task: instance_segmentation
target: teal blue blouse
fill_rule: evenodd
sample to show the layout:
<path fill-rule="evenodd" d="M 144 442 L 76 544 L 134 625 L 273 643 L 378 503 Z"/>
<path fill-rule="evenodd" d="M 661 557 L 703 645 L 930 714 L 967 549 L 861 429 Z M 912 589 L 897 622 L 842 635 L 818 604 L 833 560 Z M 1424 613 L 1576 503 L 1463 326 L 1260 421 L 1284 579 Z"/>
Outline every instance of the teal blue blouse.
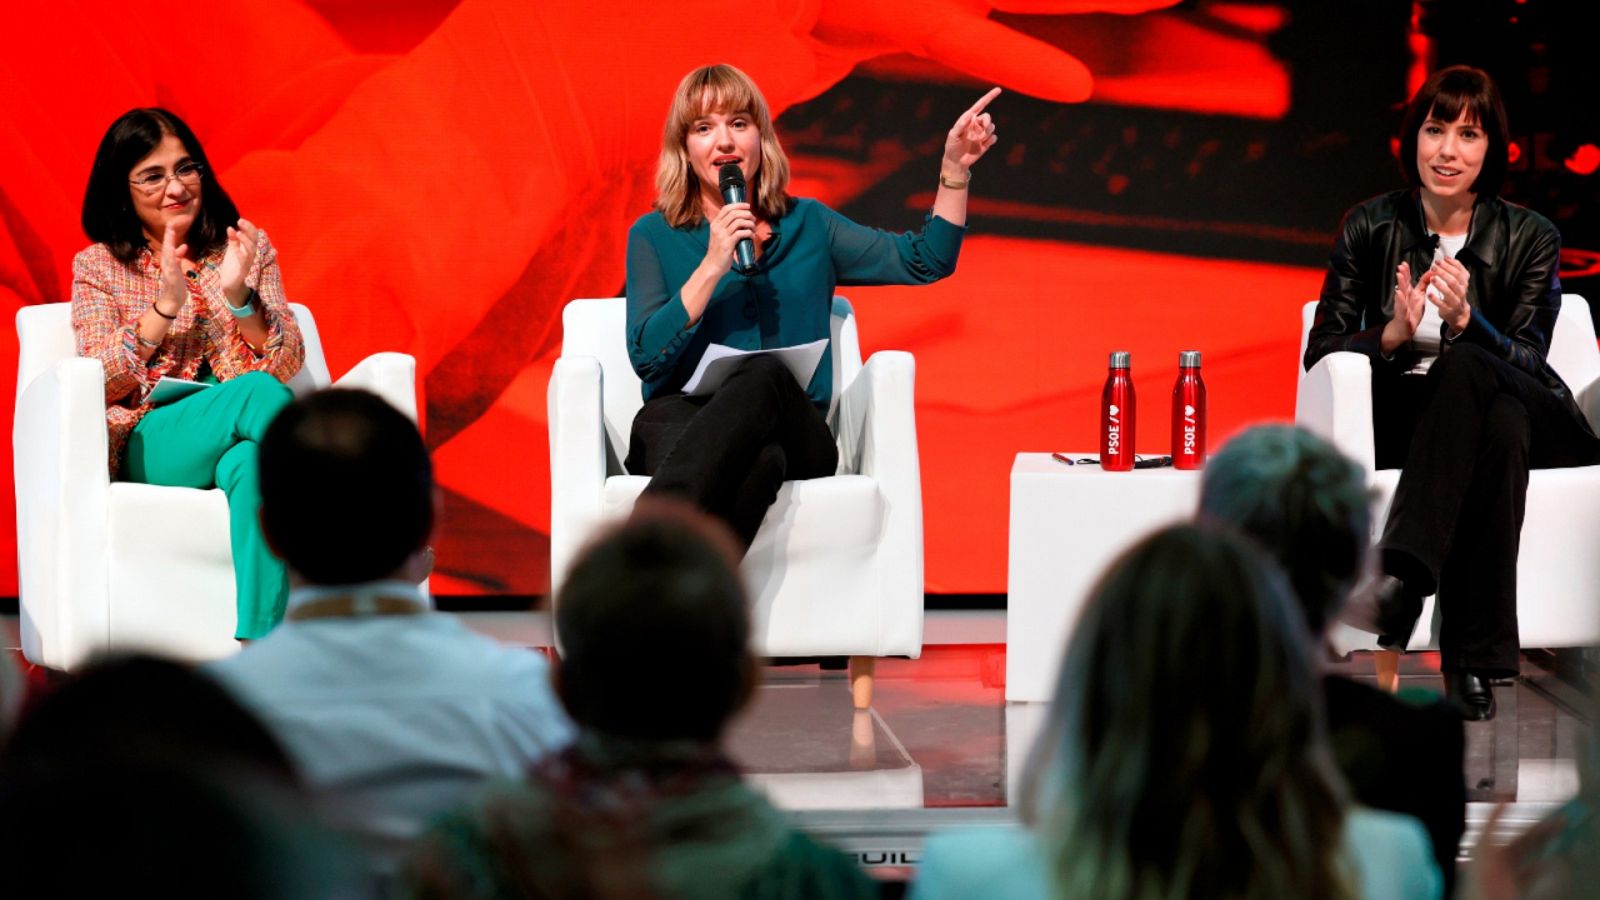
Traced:
<path fill-rule="evenodd" d="M 644 398 L 680 390 L 711 342 L 746 350 L 786 347 L 829 337 L 832 298 L 837 285 L 928 284 L 950 275 L 955 269 L 965 229 L 931 214 L 920 232 L 896 234 L 859 225 L 815 200 L 797 199 L 788 214 L 772 224 L 772 235 L 764 246 L 757 273 L 747 277 L 731 270 L 718 283 L 702 318 L 691 327 L 679 291 L 704 258 L 708 247 L 709 224 L 673 229 L 657 211 L 641 217 L 630 229 L 627 252 L 627 341 L 631 363 L 643 382 Z M 813 402 L 826 411 L 833 392 L 830 344 L 806 390 Z"/>

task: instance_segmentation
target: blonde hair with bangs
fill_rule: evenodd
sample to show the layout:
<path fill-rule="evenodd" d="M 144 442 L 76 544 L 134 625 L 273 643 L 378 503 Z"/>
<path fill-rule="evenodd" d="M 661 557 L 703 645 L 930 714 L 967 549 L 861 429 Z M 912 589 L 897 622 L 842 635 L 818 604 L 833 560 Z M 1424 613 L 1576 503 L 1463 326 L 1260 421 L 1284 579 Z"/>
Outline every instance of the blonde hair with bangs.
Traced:
<path fill-rule="evenodd" d="M 761 162 L 749 188 L 752 205 L 758 216 L 769 221 L 785 215 L 794 200 L 786 193 L 790 178 L 789 162 L 777 139 L 768 105 L 756 84 L 744 73 L 731 65 L 720 64 L 694 69 L 678 84 L 663 132 L 663 141 L 656 179 L 658 193 L 655 206 L 672 227 L 697 226 L 704 218 L 699 193 L 699 180 L 691 166 L 686 147 L 687 132 L 696 120 L 712 112 L 742 112 L 751 116 L 760 134 Z"/>

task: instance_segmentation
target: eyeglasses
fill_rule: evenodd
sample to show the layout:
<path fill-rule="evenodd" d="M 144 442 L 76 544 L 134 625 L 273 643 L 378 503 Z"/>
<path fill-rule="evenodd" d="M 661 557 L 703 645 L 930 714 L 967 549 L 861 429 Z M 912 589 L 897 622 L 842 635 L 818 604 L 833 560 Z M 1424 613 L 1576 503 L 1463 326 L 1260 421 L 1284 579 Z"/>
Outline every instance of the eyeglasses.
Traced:
<path fill-rule="evenodd" d="M 200 183 L 204 168 L 200 163 L 187 162 L 180 165 L 171 173 L 152 171 L 130 180 L 130 184 L 138 188 L 146 195 L 154 195 L 164 190 L 168 181 L 174 178 L 189 188 Z"/>

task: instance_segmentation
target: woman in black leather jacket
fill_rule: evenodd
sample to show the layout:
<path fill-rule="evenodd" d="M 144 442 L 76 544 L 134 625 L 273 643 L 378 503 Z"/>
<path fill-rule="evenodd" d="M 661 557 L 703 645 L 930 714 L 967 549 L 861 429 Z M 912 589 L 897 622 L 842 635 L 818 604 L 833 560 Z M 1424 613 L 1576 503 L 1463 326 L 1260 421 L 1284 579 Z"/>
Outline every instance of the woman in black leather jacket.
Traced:
<path fill-rule="evenodd" d="M 1375 590 L 1379 645 L 1400 651 L 1408 643 L 1426 596 L 1438 592 L 1442 606 L 1440 647 L 1448 692 L 1462 701 L 1467 717 L 1487 720 L 1495 710 L 1489 679 L 1517 675 L 1516 563 L 1529 469 L 1600 463 L 1600 446 L 1566 387 L 1544 360 L 1561 301 L 1558 267 L 1560 235 L 1548 219 L 1496 196 L 1508 167 L 1508 127 L 1499 92 L 1486 72 L 1454 66 L 1434 73 L 1411 100 L 1402 125 L 1400 163 L 1413 188 L 1373 198 L 1348 211 L 1332 251 L 1304 361 L 1307 369 L 1328 353 L 1351 350 L 1371 358 L 1377 467 L 1403 469 L 1379 547 L 1383 576 Z"/>

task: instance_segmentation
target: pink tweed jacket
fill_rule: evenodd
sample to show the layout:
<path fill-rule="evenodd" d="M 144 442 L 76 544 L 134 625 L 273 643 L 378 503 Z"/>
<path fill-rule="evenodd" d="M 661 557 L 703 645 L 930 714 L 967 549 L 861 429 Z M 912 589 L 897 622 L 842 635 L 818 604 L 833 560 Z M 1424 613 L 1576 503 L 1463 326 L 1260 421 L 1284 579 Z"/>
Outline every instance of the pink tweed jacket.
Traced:
<path fill-rule="evenodd" d="M 218 273 L 224 251 L 213 251 L 198 261 L 198 276 L 188 281 L 190 298 L 147 363 L 140 359 L 135 334 L 136 324 L 159 294 L 159 262 L 153 253 L 145 248 L 130 266 L 118 262 L 104 244 L 94 244 L 74 256 L 71 317 L 79 356 L 99 359 L 104 366 L 111 475 L 116 477 L 129 434 L 150 408 L 145 399 L 162 375 L 193 380 L 205 361 L 222 381 L 253 371 L 265 371 L 286 383 L 300 370 L 304 359 L 303 339 L 283 293 L 276 252 L 262 231 L 254 267 L 245 282 L 256 289 L 269 334 L 260 356 L 245 342 L 223 296 Z"/>

